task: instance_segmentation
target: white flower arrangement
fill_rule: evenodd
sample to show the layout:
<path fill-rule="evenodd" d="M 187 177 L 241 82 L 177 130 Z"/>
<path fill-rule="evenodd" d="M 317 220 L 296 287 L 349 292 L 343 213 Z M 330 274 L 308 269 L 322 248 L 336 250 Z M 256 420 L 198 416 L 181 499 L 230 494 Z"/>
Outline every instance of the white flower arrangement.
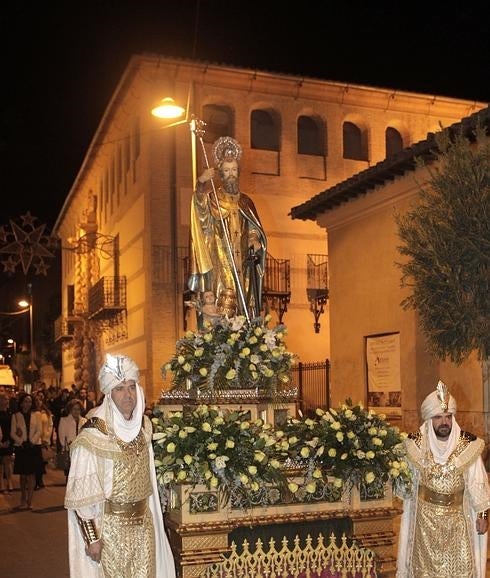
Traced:
<path fill-rule="evenodd" d="M 173 372 L 172 384 L 175 389 L 208 388 L 211 392 L 230 389 L 256 389 L 273 394 L 277 393 L 282 388 L 290 387 L 292 367 L 296 356 L 287 350 L 284 341 L 287 331 L 285 325 L 278 325 L 272 329 L 267 326 L 271 318 L 268 314 L 265 318 L 259 317 L 248 322 L 243 315 L 231 318 L 223 317 L 212 323 L 206 322 L 203 331 L 189 331 L 177 341 L 175 355 L 161 368 L 164 380 L 168 372 Z"/>
<path fill-rule="evenodd" d="M 353 405 L 350 399 L 338 408 L 326 410 L 319 408 L 315 410 L 315 418 L 289 420 L 284 432 L 290 441 L 289 448 L 290 456 L 308 465 L 310 471 L 320 470 L 327 471 L 338 480 L 342 480 L 344 484 L 359 487 L 364 490 L 371 485 L 381 486 L 390 481 L 396 493 L 402 496 L 410 492 L 412 477 L 405 455 L 406 453 L 404 441 L 408 435 L 387 422 L 385 416 L 364 408 L 362 404 Z"/>
<path fill-rule="evenodd" d="M 361 403 L 353 407 L 349 400 L 336 410 L 317 409 L 314 418 L 291 418 L 278 430 L 260 420 L 251 421 L 245 411 L 224 411 L 215 406 L 190 406 L 166 416 L 157 408 L 153 418 L 154 431 L 153 440 L 157 477 L 160 487 L 167 487 L 173 483 L 204 484 L 210 489 L 218 489 L 229 495 L 235 491 L 240 492 L 245 503 L 251 493 L 256 492 L 265 484 L 273 484 L 293 494 L 312 495 L 323 485 L 329 484 L 340 491 L 343 487 L 356 486 L 362 490 L 370 487 L 381 488 L 389 481 L 400 496 L 410 491 L 412 481 L 411 474 L 405 457 L 404 434 L 387 422 L 384 415 L 363 409 Z"/>

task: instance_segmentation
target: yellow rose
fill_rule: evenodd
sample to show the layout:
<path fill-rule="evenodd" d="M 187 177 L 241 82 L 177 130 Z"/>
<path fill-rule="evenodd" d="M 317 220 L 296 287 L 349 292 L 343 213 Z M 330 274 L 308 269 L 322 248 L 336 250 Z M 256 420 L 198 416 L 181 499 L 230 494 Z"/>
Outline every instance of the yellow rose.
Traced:
<path fill-rule="evenodd" d="M 187 476 L 187 475 L 186 471 L 182 470 L 180 470 L 177 475 L 177 479 L 178 481 L 182 481 L 186 480 Z"/>
<path fill-rule="evenodd" d="M 230 439 L 227 439 L 225 443 L 225 447 L 229 449 L 231 449 L 235 447 L 235 443 L 234 440 Z"/>
<path fill-rule="evenodd" d="M 367 484 L 371 484 L 375 479 L 375 474 L 371 471 L 370 471 L 365 474 L 364 478 Z"/>
<path fill-rule="evenodd" d="M 225 378 L 228 380 L 233 380 L 236 376 L 236 370 L 233 368 L 231 368 L 226 374 Z"/>
<path fill-rule="evenodd" d="M 339 488 L 341 488 L 343 485 L 343 480 L 340 478 L 335 478 L 333 483 L 334 487 Z"/>
<path fill-rule="evenodd" d="M 296 493 L 297 492 L 299 488 L 298 484 L 297 484 L 293 482 L 289 482 L 288 484 L 288 488 L 292 493 Z"/>
<path fill-rule="evenodd" d="M 201 427 L 202 431 L 209 432 L 213 431 L 211 425 L 207 422 L 203 422 L 202 426 Z"/>
<path fill-rule="evenodd" d="M 204 353 L 204 349 L 201 347 L 197 348 L 196 349 L 194 352 L 194 356 L 198 358 L 202 357 L 203 353 Z"/>
<path fill-rule="evenodd" d="M 256 461 L 260 463 L 262 463 L 266 457 L 265 453 L 259 450 L 255 450 L 254 455 L 254 461 Z"/>
<path fill-rule="evenodd" d="M 328 452 L 328 456 L 331 457 L 335 457 L 337 453 L 336 449 L 334 448 L 329 448 Z"/>
<path fill-rule="evenodd" d="M 257 473 L 257 467 L 253 465 L 249 465 L 247 469 L 250 474 L 252 475 L 256 475 Z"/>
<path fill-rule="evenodd" d="M 218 486 L 218 478 L 214 476 L 213 476 L 210 481 L 210 487 L 215 488 Z"/>
<path fill-rule="evenodd" d="M 175 443 L 171 442 L 167 445 L 166 449 L 167 453 L 174 453 L 176 449 L 176 447 Z"/>
<path fill-rule="evenodd" d="M 306 446 L 305 446 L 301 448 L 300 453 L 301 457 L 306 458 L 308 458 L 310 455 L 310 449 Z"/>
<path fill-rule="evenodd" d="M 373 459 L 375 457 L 375 453 L 371 450 L 370 450 L 366 452 L 366 458 L 369 459 Z"/>
<path fill-rule="evenodd" d="M 193 462 L 193 457 L 191 455 L 187 454 L 186 454 L 183 459 L 186 464 L 189 465 Z"/>
<path fill-rule="evenodd" d="M 313 482 L 308 483 L 305 488 L 306 492 L 312 494 L 315 492 L 316 488 L 316 482 L 312 481 Z"/>
<path fill-rule="evenodd" d="M 208 369 L 206 367 L 202 367 L 199 369 L 199 373 L 202 377 L 206 377 L 208 373 Z"/>
<path fill-rule="evenodd" d="M 249 483 L 249 479 L 248 476 L 243 473 L 242 472 L 239 476 L 239 478 L 241 482 L 243 485 L 247 485 Z"/>
<path fill-rule="evenodd" d="M 185 439 L 188 435 L 187 431 L 185 430 L 180 430 L 178 434 L 178 437 L 181 439 Z"/>

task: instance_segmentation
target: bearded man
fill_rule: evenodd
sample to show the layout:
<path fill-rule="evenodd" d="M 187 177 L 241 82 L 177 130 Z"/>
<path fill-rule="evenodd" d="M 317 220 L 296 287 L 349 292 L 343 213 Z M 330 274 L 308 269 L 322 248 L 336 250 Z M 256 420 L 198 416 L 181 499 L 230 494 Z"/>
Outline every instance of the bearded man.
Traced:
<path fill-rule="evenodd" d="M 155 471 L 152 441 L 152 424 L 144 413 L 145 407 L 144 391 L 139 384 L 139 370 L 133 360 L 126 356 L 108 354 L 99 374 L 100 389 L 104 395 L 103 403 L 93 410 L 89 419 L 71 445 L 71 464 L 65 496 L 65 506 L 68 510 L 70 577 L 77 578 L 175 578 L 174 560 L 164 529 Z"/>
<path fill-rule="evenodd" d="M 485 578 L 487 545 L 488 511 L 490 504 L 490 491 L 487 474 L 481 456 L 485 442 L 468 432 L 462 431 L 455 418 L 456 402 L 443 382 L 439 381 L 436 390 L 426 397 L 421 407 L 423 423 L 419 430 L 408 437 L 406 441 L 407 456 L 414 476 L 413 494 L 405 498 L 399 538 L 396 578 Z"/>
<path fill-rule="evenodd" d="M 215 168 L 211 167 L 204 170 L 198 179 L 191 206 L 191 249 L 190 253 L 191 271 L 188 286 L 190 290 L 199 295 L 212 290 L 218 311 L 229 316 L 231 312 L 244 315 L 250 319 L 260 315 L 261 305 L 262 284 L 267 248 L 266 237 L 253 201 L 239 189 L 239 162 L 242 152 L 239 143 L 231 137 L 221 137 L 213 144 L 213 156 L 221 181 L 220 188 L 214 187 Z"/>

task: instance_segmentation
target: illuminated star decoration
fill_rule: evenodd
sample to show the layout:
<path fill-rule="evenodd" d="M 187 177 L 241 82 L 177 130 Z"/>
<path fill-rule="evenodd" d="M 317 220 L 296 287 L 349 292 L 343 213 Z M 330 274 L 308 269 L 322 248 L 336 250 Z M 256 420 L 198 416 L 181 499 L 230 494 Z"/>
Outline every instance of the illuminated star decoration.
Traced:
<path fill-rule="evenodd" d="M 53 240 L 49 235 L 44 233 L 46 227 L 45 223 L 35 227 L 34 222 L 37 218 L 28 212 L 20 217 L 22 224 L 21 226 L 14 221 L 10 219 L 10 229 L 4 226 L 0 226 L 0 253 L 9 256 L 1 262 L 4 268 L 4 272 L 14 273 L 19 264 L 26 275 L 33 266 L 37 275 L 47 275 L 47 270 L 50 266 L 46 263 L 46 259 L 53 258 L 54 254 L 47 248 L 53 246 Z"/>

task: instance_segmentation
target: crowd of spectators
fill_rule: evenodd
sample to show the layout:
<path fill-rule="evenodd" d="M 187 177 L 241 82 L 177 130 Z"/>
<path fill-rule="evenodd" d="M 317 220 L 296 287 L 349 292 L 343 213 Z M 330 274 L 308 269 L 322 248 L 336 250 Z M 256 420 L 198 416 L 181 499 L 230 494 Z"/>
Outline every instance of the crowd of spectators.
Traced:
<path fill-rule="evenodd" d="M 0 386 L 0 492 L 10 493 L 14 488 L 14 478 L 18 473 L 21 493 L 21 501 L 19 509 L 30 509 L 34 491 L 44 488 L 43 477 L 49 460 L 54 459 L 67 449 L 72 440 L 71 423 L 74 419 L 74 428 L 75 436 L 85 419 L 85 415 L 97 405 L 96 393 L 84 387 L 78 389 L 74 383 L 71 388 L 49 387 L 42 381 L 36 381 L 29 392 L 17 391 L 12 388 Z M 70 426 L 68 435 L 66 427 L 62 428 L 63 440 L 60 435 L 60 422 L 64 419 Z"/>

